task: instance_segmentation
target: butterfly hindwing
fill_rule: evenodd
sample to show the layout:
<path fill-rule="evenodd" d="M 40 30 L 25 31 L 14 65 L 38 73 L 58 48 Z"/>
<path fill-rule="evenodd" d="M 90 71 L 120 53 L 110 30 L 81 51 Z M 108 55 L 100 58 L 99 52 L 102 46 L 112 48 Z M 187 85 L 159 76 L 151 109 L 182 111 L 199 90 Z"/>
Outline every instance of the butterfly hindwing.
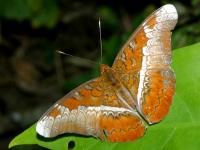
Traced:
<path fill-rule="evenodd" d="M 175 26 L 177 22 L 178 15 L 174 5 L 168 4 L 162 7 L 150 15 L 139 27 L 131 36 L 127 43 L 123 47 L 117 56 L 113 64 L 112 68 L 117 72 L 120 77 L 120 81 L 124 83 L 130 92 L 133 96 L 138 110 L 143 117 L 150 123 L 154 123 L 158 122 L 164 118 L 168 112 L 171 104 L 175 89 L 175 76 L 170 66 L 171 62 L 171 31 Z"/>

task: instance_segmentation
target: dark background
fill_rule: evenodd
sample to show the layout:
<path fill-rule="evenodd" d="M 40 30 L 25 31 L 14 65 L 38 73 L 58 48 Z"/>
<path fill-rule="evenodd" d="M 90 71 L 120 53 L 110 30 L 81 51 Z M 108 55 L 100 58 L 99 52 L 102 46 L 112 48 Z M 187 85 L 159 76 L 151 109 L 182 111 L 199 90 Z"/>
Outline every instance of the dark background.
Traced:
<path fill-rule="evenodd" d="M 125 0 L 121 1 L 111 0 L 101 0 L 99 1 L 89 0 L 5 0 L 0 0 L 0 149 L 7 149 L 8 144 L 13 138 L 38 120 L 41 116 L 55 101 L 63 96 L 73 88 L 87 80 L 99 75 L 98 67 L 99 63 L 105 63 L 111 65 L 113 60 L 120 48 L 137 26 L 154 10 L 167 3 L 171 3 L 175 5 L 179 14 L 179 21 L 172 38 L 173 49 L 189 45 L 200 41 L 200 0 L 182 1 L 175 0 L 171 1 L 163 0 L 159 1 L 155 0 L 145 0 L 131 1 Z M 100 62 L 100 51 L 98 21 L 99 17 L 101 18 L 102 27 L 103 61 Z M 57 53 L 56 50 L 61 50 L 67 53 L 81 58 L 66 56 Z M 38 147 L 30 147 L 27 148 L 38 149 Z M 23 146 L 17 149 L 24 149 Z"/>

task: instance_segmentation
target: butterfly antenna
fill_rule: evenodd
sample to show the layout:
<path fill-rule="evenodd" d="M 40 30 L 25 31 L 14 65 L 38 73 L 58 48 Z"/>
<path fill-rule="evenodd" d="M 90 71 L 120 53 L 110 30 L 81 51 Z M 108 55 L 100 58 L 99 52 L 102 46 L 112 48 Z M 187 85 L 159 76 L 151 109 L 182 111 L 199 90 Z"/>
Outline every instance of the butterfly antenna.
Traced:
<path fill-rule="evenodd" d="M 93 64 L 95 64 L 96 66 L 97 63 L 91 60 L 83 58 L 69 54 L 59 50 L 56 50 L 57 53 L 61 54 L 72 57 L 73 58 L 77 59 L 81 61 L 87 62 Z"/>
<path fill-rule="evenodd" d="M 99 16 L 98 26 L 99 24 L 99 36 L 100 42 L 99 40 L 100 44 L 100 65 L 102 62 L 102 41 L 101 28 L 101 21 Z"/>

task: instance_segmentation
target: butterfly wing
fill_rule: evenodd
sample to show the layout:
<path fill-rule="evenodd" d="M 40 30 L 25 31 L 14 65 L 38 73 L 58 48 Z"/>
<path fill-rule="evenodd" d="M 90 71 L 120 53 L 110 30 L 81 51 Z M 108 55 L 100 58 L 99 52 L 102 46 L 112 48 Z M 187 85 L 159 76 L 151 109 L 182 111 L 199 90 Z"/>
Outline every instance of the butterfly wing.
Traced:
<path fill-rule="evenodd" d="M 168 3 L 150 15 L 139 27 L 131 36 L 127 42 L 117 56 L 113 64 L 112 68 L 117 72 L 121 82 L 123 82 L 127 87 L 132 95 L 136 101 L 138 110 L 143 117 L 150 123 L 154 123 L 158 122 L 164 118 L 168 112 L 171 104 L 175 89 L 175 76 L 170 66 L 171 62 L 171 31 L 175 26 L 177 22 L 178 16 L 177 12 L 174 6 Z"/>
<path fill-rule="evenodd" d="M 110 80 L 104 75 L 96 79 L 86 82 L 62 98 L 48 110 L 38 122 L 35 130 L 41 135 L 45 137 L 52 137 L 64 133 L 76 133 L 98 137 L 103 140 L 107 140 L 115 142 L 134 140 L 144 135 L 145 129 L 145 124 L 140 116 L 132 105 L 136 105 L 137 109 L 144 118 L 150 123 L 154 123 L 160 121 L 167 113 L 171 103 L 175 88 L 175 77 L 173 72 L 170 67 L 171 59 L 171 46 L 170 41 L 171 31 L 174 27 L 178 18 L 176 10 L 173 5 L 165 5 L 148 17 L 144 22 L 131 37 L 121 50 L 116 58 L 111 70 L 112 74 L 108 71 L 107 75 L 114 81 Z M 130 101 L 131 96 L 135 102 Z M 116 81 L 121 81 L 116 83 L 112 83 Z"/>
<path fill-rule="evenodd" d="M 136 111 L 128 109 L 126 105 L 118 99 L 118 97 L 115 92 L 115 87 L 109 79 L 104 76 L 89 81 L 81 85 L 72 91 L 62 98 L 47 111 L 38 122 L 36 128 L 37 133 L 45 137 L 54 137 L 63 133 L 76 133 L 86 135 L 91 135 L 95 137 L 98 137 L 103 140 L 114 141 L 120 142 L 121 141 L 128 141 L 136 139 L 142 136 L 145 131 L 145 127 L 144 123 Z"/>

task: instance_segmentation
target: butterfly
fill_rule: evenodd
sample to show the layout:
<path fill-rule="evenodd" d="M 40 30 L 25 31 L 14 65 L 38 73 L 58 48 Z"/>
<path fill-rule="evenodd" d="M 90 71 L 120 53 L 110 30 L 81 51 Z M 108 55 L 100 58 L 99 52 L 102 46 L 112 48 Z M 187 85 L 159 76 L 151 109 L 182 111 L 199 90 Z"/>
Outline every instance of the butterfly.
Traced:
<path fill-rule="evenodd" d="M 171 48 L 171 30 L 173 30 L 178 20 L 178 16 L 175 6 L 168 4 L 163 6 L 151 14 L 136 30 L 122 48 L 115 59 L 112 68 L 102 63 L 100 66 L 101 75 L 98 77 L 80 85 L 55 103 L 41 118 L 37 123 L 36 128 L 37 133 L 45 137 L 53 137 L 65 133 L 74 133 L 92 136 L 99 138 L 104 141 L 119 142 L 133 141 L 144 135 L 147 128 L 147 124 L 154 124 L 159 122 L 168 114 L 175 91 L 175 86 L 176 82 L 174 73 L 170 66 L 172 53 Z"/>

